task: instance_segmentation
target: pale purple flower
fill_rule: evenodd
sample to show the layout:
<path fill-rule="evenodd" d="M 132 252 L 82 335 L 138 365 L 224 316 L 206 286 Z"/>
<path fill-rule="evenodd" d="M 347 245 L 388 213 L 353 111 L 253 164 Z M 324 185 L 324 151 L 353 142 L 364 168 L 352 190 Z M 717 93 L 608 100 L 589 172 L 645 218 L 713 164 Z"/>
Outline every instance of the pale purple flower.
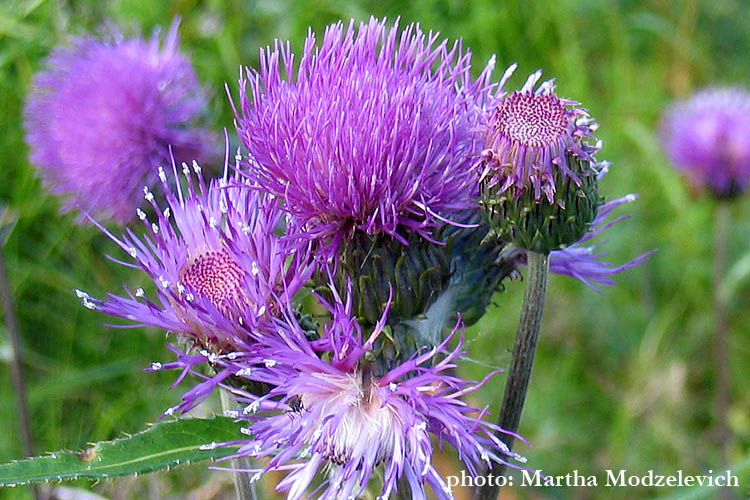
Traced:
<path fill-rule="evenodd" d="M 250 155 L 246 164 L 247 174 L 267 191 L 285 199 L 285 207 L 310 237 L 334 247 L 354 230 L 386 234 L 405 242 L 403 231 L 415 231 L 429 238 L 431 228 L 473 204 L 477 188 L 474 162 L 482 141 L 477 129 L 482 98 L 487 88 L 492 61 L 475 81 L 471 76 L 470 53 L 463 50 L 460 42 L 450 43 L 432 32 L 425 34 L 417 24 L 400 29 L 397 21 L 393 26 L 374 18 L 356 28 L 353 20 L 347 27 L 340 22 L 327 27 L 321 43 L 310 32 L 297 65 L 289 43 L 279 42 L 261 52 L 260 72 L 250 70 L 241 78 L 239 106 L 235 109 L 237 130 Z"/>
<path fill-rule="evenodd" d="M 402 364 L 385 373 L 376 373 L 366 354 L 376 343 L 385 325 L 385 314 L 371 334 L 365 339 L 357 320 L 351 316 L 351 304 L 338 302 L 332 308 L 333 319 L 319 340 L 309 341 L 293 321 L 277 322 L 278 335 L 265 337 L 233 359 L 218 359 L 222 371 L 255 382 L 263 382 L 275 386 L 269 393 L 259 396 L 233 389 L 245 407 L 228 413 L 249 423 L 244 431 L 250 438 L 226 444 L 240 444 L 237 456 L 268 457 L 267 465 L 256 470 L 256 478 L 268 471 L 288 471 L 275 489 L 286 493 L 289 500 L 304 498 L 339 499 L 356 498 L 363 493 L 371 477 L 382 475 L 379 498 L 387 498 L 397 490 L 400 478 L 405 478 L 413 499 L 425 499 L 428 486 L 438 499 L 453 499 L 449 488 L 432 463 L 434 442 L 453 446 L 470 473 L 477 474 L 489 461 L 525 460 L 505 446 L 493 433 L 504 431 L 483 419 L 487 411 L 470 407 L 461 398 L 487 382 L 495 371 L 478 383 L 464 381 L 450 372 L 464 353 L 461 349 L 462 338 L 454 350 L 447 346 L 460 327 L 460 322 L 441 344 L 431 349 L 424 349 Z M 185 359 L 169 367 L 185 369 L 190 361 Z M 316 489 L 313 485 L 316 477 L 322 481 Z"/>
<path fill-rule="evenodd" d="M 89 36 L 72 40 L 70 46 L 56 48 L 46 61 L 45 68 L 35 76 L 25 110 L 25 126 L 31 161 L 38 169 L 45 185 L 54 193 L 66 197 L 63 208 L 68 211 L 79 207 L 102 218 L 113 218 L 121 223 L 133 219 L 132 202 L 136 193 L 145 185 L 152 186 L 156 181 L 155 165 L 169 163 L 170 145 L 178 159 L 212 159 L 212 133 L 196 124 L 206 111 L 206 99 L 189 60 L 178 51 L 178 25 L 175 21 L 162 44 L 157 33 L 149 41 L 141 38 L 124 39 L 118 35 L 114 41 L 102 41 Z"/>
<path fill-rule="evenodd" d="M 489 115 L 486 120 L 484 162 L 486 166 L 482 176 L 489 179 L 488 187 L 499 185 L 499 194 L 508 191 L 514 196 L 520 196 L 528 189 L 532 189 L 537 202 L 545 198 L 551 204 L 555 202 L 556 185 L 555 178 L 570 179 L 580 187 L 581 179 L 571 168 L 569 155 L 573 155 L 598 166 L 593 156 L 602 147 L 592 134 L 598 126 L 577 101 L 558 97 L 555 93 L 553 80 L 547 80 L 534 89 L 541 76 L 541 69 L 530 76 L 520 90 L 509 93 L 504 90 L 504 86 L 516 68 L 515 64 L 508 68 L 499 83 Z"/>
<path fill-rule="evenodd" d="M 687 100 L 678 102 L 669 108 L 662 121 L 662 138 L 670 159 L 697 187 L 706 189 L 720 197 L 732 197 L 744 191 L 750 183 L 750 99 L 750 92 L 737 88 L 707 89 L 699 92 Z"/>
<path fill-rule="evenodd" d="M 611 220 L 607 220 L 614 209 L 623 204 L 634 201 L 639 195 L 630 194 L 600 205 L 596 219 L 593 221 L 591 229 L 585 236 L 575 243 L 564 249 L 550 252 L 549 269 L 551 273 L 570 276 L 584 283 L 596 291 L 602 293 L 596 285 L 613 285 L 618 283 L 611 278 L 623 271 L 646 262 L 656 250 L 649 251 L 626 263 L 618 265 L 602 259 L 609 253 L 600 249 L 607 241 L 601 241 L 594 245 L 587 246 L 588 241 L 600 235 L 616 223 L 629 218 L 629 215 L 619 216 Z"/>
<path fill-rule="evenodd" d="M 143 222 L 147 232 L 140 238 L 129 228 L 120 239 L 99 225 L 134 261 L 125 265 L 143 270 L 156 287 L 156 300 L 150 299 L 142 287 L 124 296 L 109 294 L 105 300 L 94 299 L 84 292 L 77 292 L 87 307 L 135 322 L 127 327 L 154 326 L 179 334 L 210 353 L 220 354 L 233 350 L 251 340 L 255 330 L 275 316 L 291 309 L 292 297 L 304 284 L 312 271 L 306 249 L 277 235 L 283 213 L 278 206 L 278 200 L 247 185 L 247 181 L 225 175 L 206 186 L 199 165 L 194 161 L 192 167 L 182 164 L 183 181 L 179 178 L 175 163 L 169 176 L 160 166 L 158 173 L 169 206 L 163 209 L 159 207 L 152 192 L 147 188 L 143 188 L 149 206 L 144 208 L 156 215 L 153 220 L 140 208 L 134 211 Z M 176 193 L 169 186 L 177 184 Z"/>

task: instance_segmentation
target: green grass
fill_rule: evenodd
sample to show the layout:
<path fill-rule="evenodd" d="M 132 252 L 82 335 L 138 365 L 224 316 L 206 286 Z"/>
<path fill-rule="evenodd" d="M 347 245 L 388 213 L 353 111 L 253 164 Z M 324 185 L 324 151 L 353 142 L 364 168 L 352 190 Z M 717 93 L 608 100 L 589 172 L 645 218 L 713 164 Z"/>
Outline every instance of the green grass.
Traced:
<path fill-rule="evenodd" d="M 75 225 L 73 215 L 57 215 L 58 201 L 45 193 L 28 161 L 23 136 L 21 111 L 30 80 L 48 52 L 64 35 L 94 29 L 107 19 L 148 32 L 181 14 L 183 43 L 206 87 L 213 90 L 212 111 L 217 130 L 232 127 L 231 114 L 223 89 L 224 81 L 235 91 L 239 64 L 256 65 L 259 47 L 287 37 L 299 48 L 309 25 L 318 32 L 330 21 L 374 15 L 416 21 L 451 38 L 462 37 L 474 53 L 477 67 L 496 53 L 500 70 L 512 62 L 520 63 L 511 88 L 539 67 L 556 80 L 561 94 L 582 101 L 601 124 L 602 156 L 614 163 L 601 188 L 609 198 L 636 191 L 642 197 L 626 209 L 634 217 L 610 231 L 608 247 L 614 261 L 624 261 L 652 248 L 660 249 L 647 264 L 620 275 L 620 284 L 598 295 L 571 279 L 552 277 L 539 350 L 521 430 L 534 446 L 519 448 L 534 466 L 553 476 L 570 472 L 602 475 L 604 469 L 699 473 L 717 466 L 718 452 L 711 434 L 713 391 L 710 301 L 713 203 L 693 194 L 669 165 L 655 136 L 660 115 L 671 99 L 708 84 L 749 84 L 750 20 L 744 0 L 689 1 L 679 2 L 609 0 L 507 1 L 260 1 L 232 0 L 108 1 L 5 0 L 0 6 L 0 196 L 20 217 L 4 249 L 28 357 L 27 373 L 37 450 L 71 449 L 140 429 L 180 398 L 179 392 L 165 389 L 174 375 L 141 371 L 150 361 L 169 358 L 162 333 L 151 330 L 113 330 L 102 327 L 103 317 L 81 307 L 72 290 L 79 287 L 99 296 L 127 284 L 143 285 L 144 278 L 109 261 L 103 256 L 117 249 L 94 228 Z M 744 465 L 741 494 L 750 496 L 750 390 L 750 326 L 748 263 L 750 256 L 750 202 L 744 198 L 735 203 L 731 251 L 733 292 L 731 357 L 734 385 L 730 418 L 734 439 L 730 462 Z M 511 283 L 485 318 L 470 330 L 472 362 L 464 372 L 478 378 L 487 366 L 507 366 L 522 293 L 522 283 Z M 511 498 L 587 499 L 680 498 L 715 498 L 715 492 L 640 488 L 624 489 L 514 488 Z M 0 462 L 20 457 L 9 371 L 0 363 Z M 201 465 L 179 474 L 152 478 L 177 496 L 210 478 Z M 503 378 L 476 395 L 477 403 L 497 402 Z M 153 495 L 140 481 L 121 483 L 132 497 Z M 27 498 L 26 489 L 0 491 L 1 498 Z M 94 487 L 110 495 L 116 485 Z"/>

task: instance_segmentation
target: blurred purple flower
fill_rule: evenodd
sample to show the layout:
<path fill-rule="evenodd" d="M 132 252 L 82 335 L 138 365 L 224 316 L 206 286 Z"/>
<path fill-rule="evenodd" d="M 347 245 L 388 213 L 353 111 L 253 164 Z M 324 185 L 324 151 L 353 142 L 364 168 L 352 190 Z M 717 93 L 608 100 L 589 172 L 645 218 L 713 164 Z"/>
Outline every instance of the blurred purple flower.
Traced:
<path fill-rule="evenodd" d="M 516 68 L 515 64 L 508 68 L 499 83 L 491 113 L 486 132 L 486 149 L 482 155 L 485 161 L 485 169 L 482 175 L 489 179 L 488 188 L 499 184 L 499 194 L 510 190 L 514 196 L 521 196 L 527 188 L 533 189 L 536 201 L 541 201 L 544 196 L 550 204 L 554 203 L 556 190 L 555 179 L 558 169 L 563 179 L 572 179 L 580 188 L 581 180 L 569 164 L 571 154 L 599 166 L 592 156 L 602 147 L 592 134 L 598 127 L 586 110 L 580 107 L 578 102 L 558 97 L 554 92 L 553 80 L 546 80 L 534 91 L 535 85 L 541 77 L 541 70 L 532 74 L 520 90 L 508 94 L 503 87 Z M 586 139 L 594 140 L 593 146 Z"/>
<path fill-rule="evenodd" d="M 113 218 L 122 224 L 133 218 L 132 199 L 144 185 L 152 186 L 156 181 L 155 166 L 169 163 L 171 145 L 178 160 L 215 158 L 211 151 L 213 135 L 206 129 L 195 125 L 206 110 L 206 100 L 193 69 L 187 58 L 178 52 L 178 23 L 174 22 L 162 46 L 157 33 L 149 40 L 135 38 L 125 41 L 119 34 L 115 41 L 101 41 L 91 37 L 75 39 L 70 47 L 57 47 L 46 61 L 46 68 L 35 76 L 25 110 L 25 125 L 31 161 L 39 170 L 45 185 L 54 193 L 68 198 L 63 207 L 67 212 L 78 207 L 102 218 Z"/>
<path fill-rule="evenodd" d="M 256 470 L 256 478 L 268 471 L 290 471 L 276 487 L 277 491 L 286 491 L 288 499 L 295 500 L 306 496 L 324 498 L 355 498 L 362 494 L 377 467 L 383 468 L 380 498 L 386 498 L 398 488 L 400 478 L 406 478 L 413 499 L 426 499 L 426 484 L 439 499 L 453 499 L 446 483 L 432 464 L 433 446 L 432 434 L 438 443 L 450 443 L 471 474 L 478 474 L 481 465 L 491 461 L 526 460 L 509 450 L 492 432 L 504 432 L 483 419 L 486 409 L 480 411 L 466 404 L 460 397 L 481 387 L 496 371 L 478 383 L 464 381 L 450 373 L 462 355 L 463 333 L 456 349 L 449 349 L 448 344 L 460 327 L 460 322 L 440 345 L 417 353 L 407 361 L 384 374 L 376 374 L 366 354 L 373 346 L 385 325 L 387 311 L 368 338 L 364 339 L 359 323 L 351 315 L 351 304 L 338 301 L 331 307 L 333 318 L 320 339 L 310 342 L 294 321 L 277 322 L 278 335 L 266 338 L 233 358 L 223 357 L 216 361 L 221 371 L 255 382 L 264 382 L 275 387 L 261 397 L 233 388 L 238 400 L 246 405 L 243 409 L 228 411 L 229 415 L 250 422 L 244 432 L 251 438 L 231 443 L 241 445 L 237 456 L 270 457 L 267 466 Z M 313 492 L 308 491 L 317 473 L 326 470 L 322 484 Z M 181 360 L 164 367 L 189 369 L 190 360 L 184 356 Z M 207 389 L 213 382 L 209 380 L 204 383 Z"/>
<path fill-rule="evenodd" d="M 477 187 L 474 164 L 481 141 L 477 127 L 481 97 L 487 88 L 492 61 L 474 81 L 471 76 L 470 53 L 463 50 L 460 41 L 450 45 L 435 34 L 422 32 L 418 24 L 403 29 L 374 18 L 356 28 L 353 21 L 346 28 L 341 22 L 327 27 L 320 46 L 311 32 L 306 39 L 303 54 L 296 68 L 290 45 L 279 42 L 261 52 L 260 73 L 250 70 L 241 78 L 239 108 L 235 110 L 237 130 L 250 155 L 246 167 L 249 176 L 269 192 L 285 199 L 285 207 L 312 238 L 334 247 L 353 230 L 383 233 L 406 242 L 401 231 L 410 230 L 429 237 L 431 228 L 474 203 Z"/>
<path fill-rule="evenodd" d="M 666 112 L 662 121 L 662 138 L 671 161 L 699 188 L 706 188 L 718 197 L 732 197 L 744 191 L 750 182 L 750 94 L 743 89 L 707 89 L 697 93 L 690 99 L 676 103 Z"/>
<path fill-rule="evenodd" d="M 163 210 L 157 205 L 151 192 L 144 187 L 145 196 L 157 218 L 153 223 L 142 209 L 136 211 L 148 231 L 140 239 L 130 229 L 119 239 L 97 223 L 135 262 L 122 264 L 144 270 L 156 286 L 157 302 L 151 301 L 141 287 L 134 293 L 127 289 L 126 297 L 108 294 L 106 300 L 98 300 L 81 291 L 77 292 L 87 307 L 138 323 L 120 327 L 156 326 L 176 333 L 193 341 L 200 348 L 219 354 L 236 349 L 252 339 L 260 325 L 291 309 L 292 297 L 302 287 L 312 271 L 305 249 L 275 234 L 283 215 L 275 198 L 264 194 L 235 178 L 228 178 L 226 173 L 206 187 L 199 165 L 194 161 L 192 169 L 182 163 L 187 192 L 183 192 L 174 163 L 171 181 L 161 167 L 158 172 L 169 206 Z M 170 191 L 170 184 L 177 184 L 177 193 Z"/>

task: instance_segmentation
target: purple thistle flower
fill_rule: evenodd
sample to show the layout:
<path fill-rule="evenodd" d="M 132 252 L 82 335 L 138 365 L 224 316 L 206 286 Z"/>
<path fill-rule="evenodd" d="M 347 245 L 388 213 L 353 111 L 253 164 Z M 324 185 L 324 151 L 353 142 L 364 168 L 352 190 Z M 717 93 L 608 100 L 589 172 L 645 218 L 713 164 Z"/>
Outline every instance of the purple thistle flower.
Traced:
<path fill-rule="evenodd" d="M 453 499 L 450 489 L 432 464 L 433 438 L 453 446 L 471 474 L 478 474 L 482 464 L 513 459 L 524 462 L 523 458 L 509 450 L 493 433 L 503 430 L 483 420 L 486 410 L 473 409 L 460 398 L 485 384 L 496 371 L 478 383 L 465 381 L 449 373 L 464 352 L 460 350 L 464 334 L 454 350 L 447 345 L 459 329 L 460 321 L 441 345 L 417 353 L 404 363 L 381 375 L 376 374 L 366 355 L 382 332 L 386 322 L 385 314 L 368 338 L 364 338 L 359 324 L 351 315 L 351 302 L 337 302 L 332 308 L 333 319 L 320 339 L 310 342 L 294 321 L 277 322 L 279 334 L 256 344 L 236 358 L 218 360 L 221 369 L 254 382 L 263 382 L 276 386 L 261 397 L 236 389 L 232 390 L 246 407 L 229 413 L 250 423 L 244 431 L 250 439 L 224 444 L 241 444 L 237 456 L 269 457 L 268 465 L 254 471 L 257 477 L 266 472 L 279 470 L 290 471 L 275 489 L 287 492 L 287 499 L 295 500 L 307 495 L 311 498 L 355 498 L 362 494 L 377 467 L 382 467 L 383 477 L 379 498 L 386 498 L 398 489 L 399 478 L 405 478 L 415 499 L 426 499 L 425 487 L 429 485 L 438 499 Z M 316 489 L 311 486 L 318 472 L 326 469 L 326 476 Z"/>
<path fill-rule="evenodd" d="M 162 46 L 156 34 L 149 40 L 138 38 L 107 42 L 88 37 L 73 40 L 72 46 L 56 48 L 47 60 L 46 68 L 35 76 L 25 111 L 25 125 L 32 163 L 39 169 L 43 182 L 53 193 L 67 197 L 63 210 L 68 211 L 79 207 L 102 218 L 113 218 L 122 224 L 133 218 L 131 203 L 138 191 L 145 185 L 151 186 L 157 181 L 153 165 L 168 163 L 172 147 L 178 159 L 213 159 L 211 144 L 213 137 L 208 130 L 194 125 L 206 110 L 206 99 L 188 59 L 178 52 L 178 23 L 174 22 Z"/>
<path fill-rule="evenodd" d="M 292 297 L 304 284 L 312 271 L 305 249 L 275 234 L 281 223 L 282 214 L 277 200 L 234 178 L 223 177 L 206 186 L 199 165 L 193 161 L 192 171 L 184 162 L 182 166 L 187 189 L 184 193 L 174 162 L 172 182 L 177 185 L 176 194 L 170 188 L 170 181 L 161 166 L 158 171 L 169 207 L 161 210 L 148 188 L 144 188 L 145 196 L 157 218 L 153 223 L 142 209 L 136 211 L 148 231 L 140 239 L 130 229 L 119 239 L 95 222 L 101 229 L 132 257 L 136 264 L 122 263 L 128 266 L 142 269 L 156 285 L 157 301 L 149 300 L 141 287 L 134 293 L 126 289 L 127 297 L 108 294 L 105 300 L 94 299 L 83 292 L 78 292 L 87 307 L 136 322 L 132 327 L 149 325 L 175 332 L 193 341 L 201 348 L 219 354 L 236 349 L 251 339 L 253 332 L 274 317 L 291 308 Z"/>
<path fill-rule="evenodd" d="M 513 196 L 520 197 L 528 188 L 532 189 L 537 203 L 545 197 L 550 204 L 555 203 L 556 186 L 555 181 L 558 173 L 562 179 L 570 179 L 580 188 L 582 184 L 580 176 L 571 169 L 569 154 L 598 165 L 592 156 L 600 149 L 600 145 L 592 134 L 598 127 L 586 110 L 580 107 L 578 102 L 558 97 L 554 92 L 553 80 L 546 80 L 534 90 L 535 85 L 541 77 L 541 70 L 531 74 L 521 89 L 508 94 L 503 87 L 516 68 L 515 64 L 508 68 L 499 83 L 495 98 L 497 103 L 492 112 L 486 132 L 486 150 L 482 153 L 485 163 L 484 177 L 489 177 L 488 187 L 499 185 L 499 193 L 511 192 Z M 592 145 L 585 139 L 591 139 L 596 143 Z"/>
<path fill-rule="evenodd" d="M 596 285 L 613 285 L 617 283 L 611 277 L 625 270 L 644 263 L 656 250 L 649 251 L 624 264 L 618 265 L 608 261 L 600 260 L 607 256 L 607 251 L 599 251 L 606 241 L 590 246 L 585 246 L 586 242 L 599 235 L 615 224 L 630 217 L 626 215 L 619 216 L 609 221 L 607 220 L 614 209 L 622 204 L 634 201 L 639 196 L 633 193 L 600 205 L 598 215 L 592 224 L 592 228 L 585 236 L 575 243 L 564 249 L 550 252 L 550 258 L 549 269 L 551 273 L 571 276 L 587 285 L 597 292 L 602 293 Z M 525 254 L 522 261 L 525 265 Z"/>
<path fill-rule="evenodd" d="M 678 102 L 669 109 L 662 120 L 662 138 L 670 159 L 696 186 L 705 188 L 719 197 L 731 197 L 742 193 L 750 182 L 750 137 L 747 132 L 750 127 L 750 94 L 744 89 L 707 89 L 697 93 L 690 99 Z"/>
<path fill-rule="evenodd" d="M 413 230 L 429 238 L 431 228 L 473 204 L 476 191 L 475 155 L 482 142 L 477 130 L 480 99 L 488 85 L 492 61 L 476 80 L 471 79 L 470 54 L 456 41 L 452 46 L 432 32 L 424 34 L 418 25 L 410 25 L 400 32 L 398 22 L 389 27 L 385 20 L 372 19 L 356 28 L 353 21 L 346 28 L 341 22 L 327 27 L 320 46 L 311 32 L 306 39 L 303 54 L 296 68 L 290 45 L 279 42 L 261 52 L 261 72 L 249 71 L 240 79 L 240 109 L 235 109 L 237 130 L 250 155 L 246 165 L 248 175 L 268 191 L 285 200 L 285 207 L 311 237 L 334 247 L 353 230 L 387 234 L 406 243 L 402 230 Z"/>

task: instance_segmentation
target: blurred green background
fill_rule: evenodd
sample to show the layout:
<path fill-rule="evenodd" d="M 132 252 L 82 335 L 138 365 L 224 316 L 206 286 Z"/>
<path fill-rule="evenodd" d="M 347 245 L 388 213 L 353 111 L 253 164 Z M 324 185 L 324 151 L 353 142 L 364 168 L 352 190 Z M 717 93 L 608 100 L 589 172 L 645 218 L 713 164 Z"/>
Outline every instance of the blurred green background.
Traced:
<path fill-rule="evenodd" d="M 235 91 L 239 65 L 256 65 L 259 48 L 279 37 L 299 48 L 309 26 L 319 34 L 328 22 L 371 15 L 414 21 L 449 38 L 463 38 L 474 53 L 477 70 L 495 53 L 500 70 L 516 60 L 520 67 L 509 88 L 517 86 L 536 68 L 557 79 L 559 94 L 582 101 L 601 125 L 598 135 L 605 141 L 600 157 L 614 163 L 601 188 L 609 198 L 636 191 L 642 198 L 624 209 L 634 216 L 608 233 L 612 261 L 624 262 L 652 248 L 660 249 L 647 264 L 620 275 L 620 284 L 599 295 L 570 278 L 552 277 L 540 346 L 520 431 L 533 445 L 517 447 L 533 467 L 558 476 L 577 469 L 580 474 L 603 476 L 603 469 L 626 469 L 632 474 L 717 471 L 721 464 L 712 429 L 713 388 L 711 291 L 713 202 L 692 193 L 666 159 L 655 134 L 662 111 L 670 101 L 708 84 L 747 84 L 750 77 L 750 6 L 745 0 L 683 1 L 658 0 L 456 1 L 274 1 L 212 0 L 124 1 L 4 0 L 0 2 L 0 199 L 20 215 L 4 251 L 24 339 L 32 423 L 37 452 L 79 448 L 88 443 L 140 430 L 180 398 L 180 390 L 166 390 L 175 374 L 141 372 L 151 361 L 170 359 L 162 333 L 151 330 L 113 330 L 102 327 L 105 318 L 82 307 L 71 290 L 79 287 L 98 297 L 125 284 L 144 285 L 144 278 L 105 259 L 118 249 L 95 229 L 74 224 L 74 215 L 57 215 L 58 201 L 44 192 L 27 158 L 20 115 L 31 78 L 55 43 L 108 23 L 147 33 L 181 15 L 181 39 L 205 86 L 213 91 L 211 107 L 217 130 L 233 125 L 223 86 L 225 82 Z M 734 203 L 728 279 L 732 293 L 730 359 L 733 381 L 730 423 L 733 436 L 729 462 L 740 479 L 740 497 L 750 496 L 750 312 L 747 298 L 750 291 L 750 202 L 747 197 Z M 231 498 L 231 478 L 198 465 L 176 471 L 91 485 L 83 482 L 70 485 L 94 491 L 107 498 Z M 507 367 L 522 295 L 522 283 L 509 282 L 489 313 L 470 332 L 470 360 L 463 369 L 467 376 L 481 377 L 488 367 Z M 514 488 L 504 490 L 502 498 L 564 499 L 719 498 L 716 491 L 659 488 Z M 5 330 L 0 335 L 0 462 L 21 457 L 9 368 L 10 350 Z M 475 395 L 474 404 L 497 404 L 504 377 Z M 30 498 L 28 489 L 0 490 L 0 498 Z"/>

